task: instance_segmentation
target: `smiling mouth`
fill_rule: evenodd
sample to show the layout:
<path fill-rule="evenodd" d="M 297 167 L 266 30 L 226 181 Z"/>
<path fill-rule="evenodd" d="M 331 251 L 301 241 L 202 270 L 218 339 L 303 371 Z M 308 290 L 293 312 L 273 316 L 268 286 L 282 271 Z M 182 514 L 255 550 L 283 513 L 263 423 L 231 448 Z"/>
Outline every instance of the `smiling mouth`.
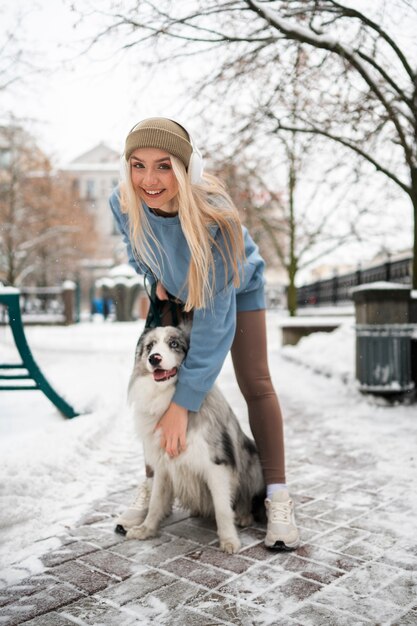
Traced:
<path fill-rule="evenodd" d="M 176 375 L 178 371 L 176 367 L 173 368 L 168 370 L 160 369 L 158 368 L 153 371 L 153 377 L 156 382 L 166 381 L 172 378 Z"/>
<path fill-rule="evenodd" d="M 142 188 L 145 194 L 150 198 L 156 198 L 160 196 L 165 190 L 166 189 L 156 190 L 147 190 L 143 188 Z"/>

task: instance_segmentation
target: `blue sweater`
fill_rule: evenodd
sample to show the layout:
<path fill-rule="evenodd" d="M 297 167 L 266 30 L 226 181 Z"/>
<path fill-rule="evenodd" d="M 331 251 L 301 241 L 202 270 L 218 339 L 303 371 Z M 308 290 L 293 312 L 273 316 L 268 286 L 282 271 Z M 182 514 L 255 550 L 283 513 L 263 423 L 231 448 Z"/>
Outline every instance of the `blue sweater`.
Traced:
<path fill-rule="evenodd" d="M 198 410 L 206 394 L 212 387 L 221 369 L 234 337 L 236 325 L 236 311 L 258 310 L 265 308 L 263 270 L 265 265 L 257 246 L 251 238 L 246 228 L 242 227 L 244 238 L 246 259 L 241 274 L 241 283 L 238 288 L 234 288 L 232 273 L 229 271 L 227 284 L 223 260 L 218 251 L 213 247 L 215 266 L 215 282 L 216 290 L 213 302 L 204 309 L 194 309 L 189 351 L 180 369 L 175 393 L 173 401 L 191 411 Z M 178 215 L 171 217 L 156 216 L 145 204 L 144 208 L 154 235 L 160 244 L 162 253 L 153 247 L 158 263 L 151 267 L 135 258 L 129 238 L 129 225 L 127 213 L 121 213 L 119 192 L 116 188 L 110 198 L 110 206 L 127 248 L 129 262 L 137 272 L 146 276 L 152 281 L 159 280 L 169 293 L 183 301 L 187 299 L 187 279 L 190 260 L 190 251 L 182 230 Z M 213 234 L 220 245 L 222 236 L 218 227 L 213 227 Z"/>

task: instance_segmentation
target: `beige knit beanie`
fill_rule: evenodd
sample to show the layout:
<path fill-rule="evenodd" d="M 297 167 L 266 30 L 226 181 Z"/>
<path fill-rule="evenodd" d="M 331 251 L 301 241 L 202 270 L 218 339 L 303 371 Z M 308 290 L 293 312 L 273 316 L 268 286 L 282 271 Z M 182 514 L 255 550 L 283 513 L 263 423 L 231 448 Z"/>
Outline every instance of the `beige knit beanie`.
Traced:
<path fill-rule="evenodd" d="M 181 160 L 186 168 L 188 167 L 193 150 L 188 133 L 180 125 L 173 121 L 166 118 L 150 118 L 142 121 L 132 128 L 126 139 L 125 146 L 125 157 L 127 161 L 133 152 L 139 148 L 157 148 L 165 151 L 175 156 Z"/>

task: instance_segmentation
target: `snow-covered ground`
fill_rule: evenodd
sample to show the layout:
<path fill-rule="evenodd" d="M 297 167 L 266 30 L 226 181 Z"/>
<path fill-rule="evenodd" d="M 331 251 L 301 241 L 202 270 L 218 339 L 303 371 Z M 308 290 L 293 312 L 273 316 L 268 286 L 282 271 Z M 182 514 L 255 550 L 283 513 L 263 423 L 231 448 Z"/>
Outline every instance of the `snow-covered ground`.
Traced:
<path fill-rule="evenodd" d="M 5 392 L 0 395 L 0 537 L 0 581 L 8 582 L 41 570 L 40 554 L 59 544 L 56 537 L 88 510 L 92 501 L 105 495 L 111 487 L 129 488 L 137 483 L 137 476 L 123 470 L 126 454 L 137 454 L 138 475 L 143 472 L 143 460 L 140 446 L 135 437 L 125 401 L 127 382 L 130 374 L 136 342 L 143 323 L 82 323 L 68 327 L 27 327 L 26 334 L 34 355 L 49 380 L 83 415 L 71 420 L 65 420 L 40 392 Z M 283 405 L 322 415 L 332 429 L 338 429 L 355 444 L 375 446 L 382 472 L 415 472 L 414 450 L 417 432 L 417 411 L 415 406 L 390 406 L 359 394 L 354 379 L 354 329 L 352 319 L 332 333 L 317 333 L 302 340 L 297 346 L 281 348 L 277 312 L 268 314 L 271 371 Z M 243 428 L 248 431 L 243 401 L 238 392 L 233 375 L 231 361 L 227 358 L 219 382 L 242 421 Z M 9 328 L 0 326 L 0 360 L 10 362 L 17 358 Z M 405 446 L 400 456 L 390 443 L 394 431 L 403 435 Z M 382 430 L 384 444 L 375 442 L 372 426 L 376 418 Z"/>

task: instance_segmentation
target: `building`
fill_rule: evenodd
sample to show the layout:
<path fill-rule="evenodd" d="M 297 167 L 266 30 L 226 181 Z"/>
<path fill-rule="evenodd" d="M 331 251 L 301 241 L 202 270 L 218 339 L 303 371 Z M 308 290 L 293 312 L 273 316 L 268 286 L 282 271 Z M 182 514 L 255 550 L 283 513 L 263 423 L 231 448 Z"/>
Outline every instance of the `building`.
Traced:
<path fill-rule="evenodd" d="M 83 260 L 81 264 L 82 268 L 81 278 L 83 302 L 91 298 L 94 287 L 95 281 L 104 277 L 110 268 L 126 261 L 125 247 L 110 209 L 108 200 L 112 190 L 118 185 L 120 172 L 120 155 L 114 150 L 102 142 L 96 146 L 82 154 L 60 169 L 62 173 L 72 179 L 74 187 L 88 212 L 93 216 L 99 240 L 95 258 Z"/>
<path fill-rule="evenodd" d="M 103 143 L 101 143 L 77 157 L 67 165 L 61 168 L 61 172 L 70 177 L 73 181 L 74 186 L 87 209 L 94 217 L 96 227 L 101 239 L 100 257 L 110 259 L 114 262 L 122 261 L 120 249 L 120 236 L 109 207 L 108 200 L 112 190 L 118 185 L 120 166 L 120 154 Z"/>

